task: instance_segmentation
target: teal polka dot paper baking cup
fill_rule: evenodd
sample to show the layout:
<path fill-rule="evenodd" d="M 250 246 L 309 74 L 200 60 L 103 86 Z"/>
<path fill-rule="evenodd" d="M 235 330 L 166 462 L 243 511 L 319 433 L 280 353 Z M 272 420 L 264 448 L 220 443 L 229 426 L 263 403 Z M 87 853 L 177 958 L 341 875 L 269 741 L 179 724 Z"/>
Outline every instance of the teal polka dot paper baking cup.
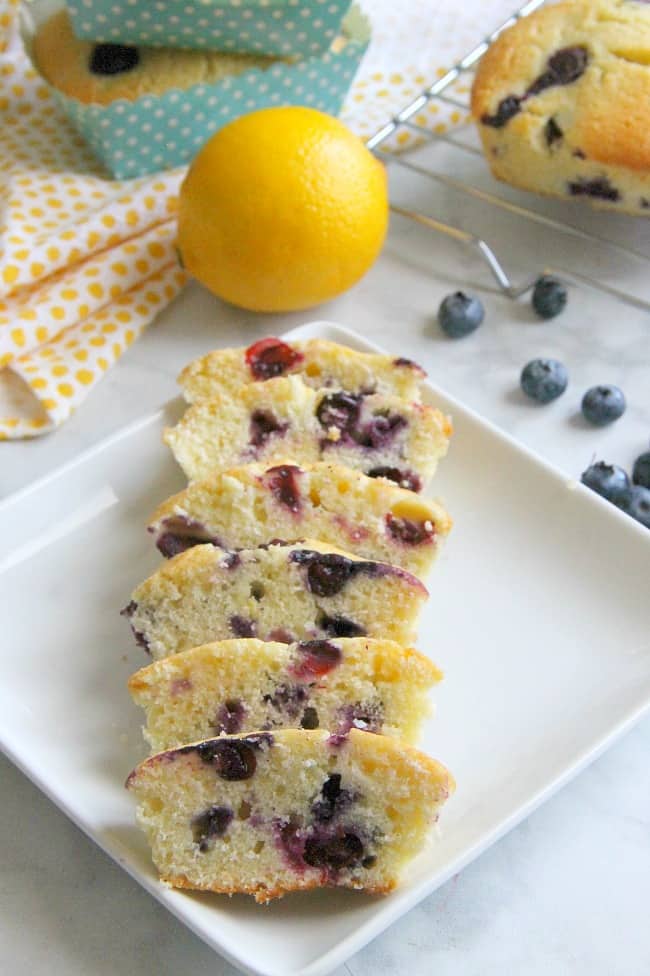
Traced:
<path fill-rule="evenodd" d="M 78 37 L 95 41 L 154 46 L 164 46 L 288 56 L 315 56 L 328 50 L 337 35 L 351 0 L 68 0 L 68 6 L 74 30 Z"/>
<path fill-rule="evenodd" d="M 189 163 L 212 134 L 234 119 L 249 112 L 273 106 L 300 105 L 309 106 L 332 115 L 338 115 L 369 42 L 370 30 L 368 22 L 355 6 L 346 17 L 343 36 L 325 54 L 288 63 L 276 62 L 266 69 L 254 68 L 211 84 L 199 84 L 185 90 L 172 89 L 161 95 L 143 96 L 134 101 L 117 100 L 107 105 L 85 104 L 49 86 L 55 97 L 79 131 L 116 179 L 129 179 Z M 23 36 L 28 54 L 34 23 L 23 27 Z"/>

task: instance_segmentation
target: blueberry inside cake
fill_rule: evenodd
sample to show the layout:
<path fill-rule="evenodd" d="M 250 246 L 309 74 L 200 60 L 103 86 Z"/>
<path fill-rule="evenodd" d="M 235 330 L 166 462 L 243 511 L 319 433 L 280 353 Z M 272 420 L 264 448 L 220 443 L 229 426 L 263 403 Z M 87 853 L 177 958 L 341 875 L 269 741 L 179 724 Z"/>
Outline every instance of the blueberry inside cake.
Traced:
<path fill-rule="evenodd" d="M 403 471 L 415 476 L 413 487 L 424 488 L 433 475 L 438 459 L 446 454 L 451 428 L 448 418 L 432 407 L 380 394 L 363 395 L 325 389 L 314 390 L 297 375 L 245 385 L 234 397 L 225 395 L 193 404 L 175 427 L 166 429 L 164 438 L 188 478 L 194 480 L 208 477 L 212 472 L 251 462 L 279 462 L 291 457 L 297 464 L 332 461 L 369 474 Z"/>
<path fill-rule="evenodd" d="M 574 0 L 546 6 L 521 20 L 500 35 L 480 62 L 473 87 L 472 107 L 491 169 L 497 178 L 520 187 L 541 193 L 590 202 L 599 206 L 642 215 L 650 213 L 650 47 L 650 4 L 631 0 Z"/>
<path fill-rule="evenodd" d="M 266 337 L 248 347 L 217 350 L 189 364 L 180 374 L 179 381 L 188 402 L 212 398 L 220 394 L 235 395 L 243 385 L 298 373 L 306 384 L 315 388 L 330 388 L 342 389 L 354 395 L 375 393 L 398 396 L 408 401 L 420 400 L 420 386 L 427 373 L 419 366 L 409 359 L 376 354 L 361 353 L 331 341 L 316 339 L 288 342 L 275 337 Z"/>
<path fill-rule="evenodd" d="M 278 538 L 289 540 L 310 537 L 350 550 L 363 557 L 391 563 L 422 577 L 428 572 L 442 542 L 451 527 L 451 520 L 440 504 L 418 497 L 384 477 L 372 478 L 346 467 L 325 462 L 303 465 L 287 462 L 277 465 L 250 464 L 211 475 L 162 503 L 151 518 L 149 528 L 161 553 L 168 557 L 209 541 L 228 549 L 251 548 Z"/>
<path fill-rule="evenodd" d="M 441 764 L 397 740 L 353 729 L 344 735 L 331 735 L 326 731 L 285 729 L 209 739 L 157 754 L 136 768 L 126 783 L 137 799 L 137 817 L 151 844 L 153 858 L 164 882 L 176 887 L 228 893 L 250 893 L 261 903 L 293 891 L 336 885 L 380 894 L 394 888 L 404 864 L 418 852 L 441 806 L 454 789 L 453 778 Z"/>
<path fill-rule="evenodd" d="M 380 637 L 407 645 L 413 641 L 417 615 L 428 594 L 420 580 L 396 566 L 359 558 L 313 539 L 291 545 L 277 544 L 232 553 L 210 544 L 196 546 L 170 560 L 135 590 L 124 614 L 129 618 L 136 640 L 156 659 L 216 640 L 238 637 L 252 637 L 289 643 L 302 640 L 359 636 Z"/>
<path fill-rule="evenodd" d="M 391 641 L 363 638 L 333 638 L 287 644 L 250 638 L 228 640 L 197 647 L 160 660 L 138 671 L 128 682 L 133 700 L 146 710 L 145 736 L 154 752 L 212 736 L 281 728 L 326 729 L 341 735 L 353 728 L 400 737 L 412 743 L 428 710 L 428 690 L 442 675 L 429 659 L 413 649 L 406 649 Z"/>

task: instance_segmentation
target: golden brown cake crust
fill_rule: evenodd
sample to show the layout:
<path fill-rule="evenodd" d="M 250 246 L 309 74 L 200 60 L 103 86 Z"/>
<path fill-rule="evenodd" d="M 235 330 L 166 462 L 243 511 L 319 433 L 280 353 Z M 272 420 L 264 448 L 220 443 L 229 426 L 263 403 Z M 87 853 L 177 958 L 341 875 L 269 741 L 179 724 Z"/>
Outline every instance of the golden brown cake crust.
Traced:
<path fill-rule="evenodd" d="M 632 0 L 573 0 L 545 7 L 518 22 L 495 41 L 479 65 L 472 92 L 472 108 L 494 176 L 516 185 L 554 195 L 584 197 L 595 203 L 635 213 L 647 212 L 650 184 L 650 5 Z M 548 84 L 550 62 L 558 52 L 583 51 L 586 57 L 575 78 Z M 506 98 L 520 103 L 504 110 L 509 119 L 495 122 Z"/>
<path fill-rule="evenodd" d="M 279 59 L 252 55 L 159 48 L 138 47 L 139 62 L 133 69 L 113 75 L 101 75 L 90 72 L 89 63 L 95 46 L 93 42 L 78 39 L 74 34 L 68 12 L 64 9 L 54 15 L 39 28 L 34 38 L 32 51 L 35 65 L 46 81 L 64 93 L 84 103 L 108 104 L 117 99 L 135 100 L 143 95 L 158 95 L 170 89 L 184 90 L 199 83 L 213 83 L 229 75 L 237 74 L 254 67 L 267 67 Z"/>
<path fill-rule="evenodd" d="M 294 883 L 285 886 L 267 887 L 262 885 L 250 886 L 225 887 L 216 884 L 206 885 L 199 885 L 191 882 L 183 875 L 176 876 L 161 876 L 161 881 L 178 889 L 208 891 L 214 893 L 231 895 L 236 894 L 252 895 L 258 904 L 266 904 L 273 900 L 294 892 L 311 890 L 321 888 L 322 884 L 316 879 L 295 877 Z M 382 885 L 366 886 L 362 888 L 355 886 L 353 890 L 361 890 L 367 895 L 386 895 L 396 887 L 396 881 Z"/>

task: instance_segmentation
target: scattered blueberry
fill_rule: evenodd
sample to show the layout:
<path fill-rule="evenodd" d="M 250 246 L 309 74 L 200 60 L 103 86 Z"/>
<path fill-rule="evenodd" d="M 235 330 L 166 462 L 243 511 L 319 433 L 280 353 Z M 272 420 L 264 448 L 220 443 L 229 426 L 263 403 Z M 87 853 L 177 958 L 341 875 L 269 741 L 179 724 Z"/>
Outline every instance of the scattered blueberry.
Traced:
<path fill-rule="evenodd" d="M 559 279 L 544 274 L 536 280 L 531 299 L 533 309 L 540 318 L 547 319 L 553 318 L 560 314 L 566 306 L 568 295 L 566 287 Z"/>
<path fill-rule="evenodd" d="M 650 489 L 640 485 L 635 485 L 631 488 L 629 500 L 625 508 L 626 513 L 646 527 L 650 529 Z"/>
<path fill-rule="evenodd" d="M 639 485 L 650 489 L 650 450 L 640 455 L 636 460 L 633 467 L 632 480 L 635 485 Z"/>
<path fill-rule="evenodd" d="M 551 359 L 537 359 L 529 362 L 524 368 L 521 374 L 520 383 L 522 391 L 530 398 L 542 404 L 548 403 L 556 399 L 565 391 L 568 384 L 568 373 L 565 366 L 561 362 Z"/>
<path fill-rule="evenodd" d="M 581 477 L 582 483 L 609 501 L 621 507 L 625 507 L 630 497 L 630 481 L 626 472 L 618 466 L 607 463 L 603 461 L 599 461 L 586 468 Z"/>
<path fill-rule="evenodd" d="M 585 394 L 582 400 L 582 412 L 585 419 L 590 423 L 596 426 L 604 426 L 616 420 L 622 416 L 626 408 L 626 401 L 623 393 L 618 387 L 610 385 L 601 385 L 590 388 Z"/>
<path fill-rule="evenodd" d="M 451 338 L 460 338 L 470 334 L 480 326 L 484 318 L 484 307 L 478 298 L 459 291 L 448 296 L 441 303 L 438 313 L 438 321 L 445 334 Z"/>

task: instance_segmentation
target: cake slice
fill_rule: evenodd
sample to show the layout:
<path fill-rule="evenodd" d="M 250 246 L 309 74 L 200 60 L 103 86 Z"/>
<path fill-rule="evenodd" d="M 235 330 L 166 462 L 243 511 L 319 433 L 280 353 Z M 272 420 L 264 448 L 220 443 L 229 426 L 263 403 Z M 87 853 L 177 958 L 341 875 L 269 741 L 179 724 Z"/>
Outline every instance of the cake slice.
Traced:
<path fill-rule="evenodd" d="M 240 636 L 285 642 L 349 636 L 380 637 L 406 645 L 413 643 L 417 615 L 428 594 L 420 580 L 400 568 L 380 562 L 367 561 L 315 540 L 289 545 L 281 543 L 233 553 L 209 544 L 196 546 L 166 562 L 133 592 L 131 601 L 123 612 L 130 620 L 136 640 L 157 659 L 216 640 Z"/>
<path fill-rule="evenodd" d="M 403 865 L 419 851 L 441 806 L 455 788 L 452 776 L 442 765 L 422 753 L 391 738 L 353 729 L 345 737 L 322 731 L 286 730 L 212 739 L 157 754 L 139 765 L 126 782 L 138 801 L 137 818 L 152 847 L 152 856 L 163 881 L 171 886 L 231 894 L 248 893 L 261 903 L 294 891 L 334 885 L 382 894 L 394 888 Z"/>
<path fill-rule="evenodd" d="M 422 577 L 428 572 L 442 542 L 451 527 L 451 521 L 441 504 L 423 499 L 383 478 L 372 478 L 344 466 L 322 462 L 301 466 L 289 462 L 271 467 L 260 464 L 245 465 L 225 472 L 216 472 L 163 502 L 151 517 L 149 528 L 161 553 L 168 557 L 208 540 L 228 549 L 248 548 L 279 538 L 289 540 L 310 537 L 350 550 L 363 557 L 392 563 Z"/>
<path fill-rule="evenodd" d="M 136 672 L 128 683 L 133 700 L 145 710 L 147 723 L 143 733 L 154 752 L 223 733 L 231 734 L 277 728 L 325 728 L 342 734 L 353 727 L 414 741 L 428 712 L 428 690 L 442 675 L 429 659 L 413 649 L 406 649 L 391 641 L 362 638 L 332 639 L 287 644 L 249 639 L 223 640 L 166 657 Z"/>
<path fill-rule="evenodd" d="M 378 354 L 361 353 L 337 343 L 322 339 L 314 339 L 286 342 L 276 337 L 267 337 L 246 348 L 233 348 L 217 350 L 190 363 L 178 377 L 186 400 L 193 402 L 222 394 L 235 395 L 241 386 L 249 383 L 298 373 L 306 384 L 316 388 L 330 387 L 358 394 L 378 393 L 398 396 L 410 401 L 420 400 L 420 385 L 427 374 L 421 367 L 407 359 Z"/>
<path fill-rule="evenodd" d="M 245 385 L 232 395 L 225 394 L 192 405 L 176 426 L 165 430 L 164 438 L 189 480 L 205 478 L 216 470 L 223 470 L 253 461 L 279 463 L 289 457 L 299 464 L 330 460 L 371 475 L 396 470 L 405 473 L 399 479 L 412 479 L 413 487 L 424 488 L 433 475 L 438 459 L 446 453 L 451 427 L 448 418 L 432 407 L 381 394 L 361 395 L 323 389 L 315 390 L 305 384 L 298 375 Z"/>

